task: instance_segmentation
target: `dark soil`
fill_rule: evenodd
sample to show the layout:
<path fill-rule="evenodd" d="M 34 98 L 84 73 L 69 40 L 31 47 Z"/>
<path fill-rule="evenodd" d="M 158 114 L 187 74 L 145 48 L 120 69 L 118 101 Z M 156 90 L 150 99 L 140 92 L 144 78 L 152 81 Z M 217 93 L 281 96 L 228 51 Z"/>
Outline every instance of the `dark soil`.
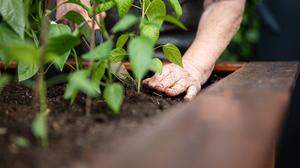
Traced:
<path fill-rule="evenodd" d="M 84 111 L 85 95 L 80 95 L 73 105 L 63 99 L 64 85 L 55 86 L 48 89 L 48 102 L 50 111 L 49 120 L 49 148 L 43 148 L 33 136 L 31 132 L 31 124 L 35 114 L 32 108 L 32 95 L 31 90 L 23 86 L 12 84 L 4 88 L 0 98 L 0 168 L 8 168 L 56 167 L 66 167 L 72 162 L 80 159 L 95 147 L 96 144 L 102 146 L 105 151 L 105 146 L 114 139 L 133 133 L 142 125 L 148 124 L 151 125 L 153 117 L 163 112 L 167 109 L 176 104 L 182 103 L 182 97 L 173 98 L 169 98 L 144 88 L 142 93 L 138 95 L 133 88 L 128 87 L 126 91 L 126 96 L 120 115 L 112 115 L 109 109 L 101 99 L 94 99 L 92 107 L 92 113 L 88 118 Z M 28 147 L 22 147 L 14 143 L 19 136 L 28 139 L 29 143 Z M 220 79 L 219 75 L 214 75 L 207 84 L 210 84 Z"/>

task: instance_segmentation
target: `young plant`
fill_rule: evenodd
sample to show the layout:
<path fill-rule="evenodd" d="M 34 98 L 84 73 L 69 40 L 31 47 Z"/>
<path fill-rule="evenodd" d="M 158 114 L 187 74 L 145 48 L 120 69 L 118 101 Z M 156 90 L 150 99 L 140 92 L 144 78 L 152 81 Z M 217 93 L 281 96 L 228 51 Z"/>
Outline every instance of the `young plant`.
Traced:
<path fill-rule="evenodd" d="M 89 67 L 86 69 L 80 69 L 79 63 L 75 65 L 77 70 L 69 75 L 69 80 L 64 97 L 74 101 L 77 95 L 80 91 L 87 94 L 86 110 L 88 115 L 91 108 L 91 99 L 101 95 L 114 114 L 118 114 L 124 98 L 124 87 L 114 79 L 118 79 L 123 83 L 126 78 L 133 79 L 122 65 L 122 61 L 129 59 L 136 84 L 138 92 L 140 92 L 141 86 L 141 81 L 149 70 L 160 73 L 162 69 L 162 62 L 158 59 L 154 57 L 154 51 L 162 47 L 164 54 L 169 61 L 182 66 L 181 56 L 180 52 L 176 46 L 172 44 L 168 44 L 156 47 L 156 43 L 159 37 L 160 30 L 164 22 L 172 23 L 183 29 L 187 29 L 179 20 L 182 14 L 182 10 L 178 0 L 169 0 L 167 4 L 163 0 L 141 0 L 135 4 L 132 0 L 95 0 L 91 1 L 91 8 L 86 6 L 79 0 L 70 0 L 65 3 L 74 3 L 84 8 L 93 20 L 93 28 L 91 29 L 80 14 L 73 11 L 68 12 L 64 17 L 73 22 L 79 27 L 73 33 L 67 25 L 51 23 L 48 18 L 49 14 L 53 11 L 46 10 L 45 6 L 45 1 L 39 0 L 0 0 L 0 60 L 7 64 L 16 62 L 18 66 L 18 82 L 27 81 L 36 76 L 35 83 L 33 87 L 35 95 L 33 106 L 38 108 L 37 113 L 32 126 L 33 133 L 37 138 L 41 139 L 43 145 L 47 146 L 47 118 L 49 111 L 47 108 L 47 87 L 44 78 L 45 71 L 44 66 L 54 65 L 62 71 L 71 52 L 73 50 L 75 60 L 82 59 L 89 62 Z M 97 19 L 96 15 L 114 8 L 118 9 L 119 21 L 111 30 L 107 30 L 105 23 L 103 18 Z M 72 47 L 80 43 L 80 36 L 83 35 L 89 42 L 90 51 L 78 58 Z M 95 47 L 95 23 L 99 26 L 105 39 L 105 42 Z M 0 88 L 7 83 L 7 77 L 1 73 L 0 80 Z M 166 6 L 168 3 L 173 9 L 175 16 L 167 14 Z M 135 7 L 140 11 L 137 15 L 130 11 Z M 104 91 L 102 93 L 100 85 L 104 87 Z"/>
<path fill-rule="evenodd" d="M 122 67 L 121 61 L 128 59 L 136 82 L 138 93 L 141 89 L 141 81 L 149 70 L 160 73 L 162 69 L 162 62 L 158 59 L 154 57 L 154 51 L 162 47 L 164 54 L 169 61 L 178 65 L 182 66 L 181 54 L 178 48 L 173 44 L 169 43 L 162 46 L 154 47 L 159 37 L 160 30 L 164 22 L 172 23 L 185 30 L 187 29 L 179 20 L 182 15 L 182 9 L 178 0 L 169 0 L 168 3 L 174 11 L 175 17 L 171 15 L 167 14 L 167 4 L 162 0 L 141 0 L 137 3 L 134 3 L 133 0 L 97 0 L 92 2 L 92 8 L 87 7 L 78 0 L 70 0 L 66 3 L 74 3 L 84 8 L 99 26 L 106 41 L 93 49 L 89 52 L 83 55 L 82 59 L 89 61 L 91 65 L 87 71 L 84 70 L 86 75 L 79 76 L 80 72 L 75 72 L 70 77 L 65 96 L 68 99 L 74 100 L 80 90 L 88 95 L 99 96 L 102 92 L 100 91 L 99 84 L 104 86 L 103 98 L 115 114 L 119 113 L 124 95 L 124 89 L 122 85 L 113 82 L 112 75 L 121 80 L 127 77 L 131 78 L 129 74 Z M 116 7 L 119 15 L 119 21 L 113 26 L 111 30 L 107 30 L 103 18 L 98 21 L 94 15 L 106 12 Z M 82 20 L 79 13 L 75 14 L 72 10 L 64 17 L 74 21 Z M 130 12 L 132 8 L 136 8 L 140 11 L 138 15 Z M 85 81 L 86 85 L 78 85 L 77 81 Z M 89 92 L 92 86 L 96 86 L 92 94 Z M 133 28 L 137 25 L 137 29 Z M 83 35 L 87 33 L 81 32 Z"/>
<path fill-rule="evenodd" d="M 7 1 L 5 0 L 0 0 L 0 13 L 3 19 L 0 24 L 0 50 L 1 60 L 8 64 L 16 61 L 18 65 L 18 78 L 20 82 L 23 81 L 28 80 L 37 74 L 36 81 L 34 86 L 34 93 L 33 106 L 37 113 L 32 125 L 32 129 L 35 136 L 40 139 L 43 145 L 47 146 L 47 116 L 49 112 L 47 108 L 47 89 L 44 77 L 45 72 L 44 67 L 46 64 L 55 65 L 61 70 L 62 70 L 72 48 L 80 42 L 79 38 L 73 34 L 68 26 L 55 24 L 51 24 L 47 16 L 51 13 L 43 7 L 42 1 L 34 0 L 33 1 L 27 0 L 22 1 L 16 0 Z M 29 10 L 32 6 L 33 10 Z M 35 20 L 32 22 L 29 20 Z"/>

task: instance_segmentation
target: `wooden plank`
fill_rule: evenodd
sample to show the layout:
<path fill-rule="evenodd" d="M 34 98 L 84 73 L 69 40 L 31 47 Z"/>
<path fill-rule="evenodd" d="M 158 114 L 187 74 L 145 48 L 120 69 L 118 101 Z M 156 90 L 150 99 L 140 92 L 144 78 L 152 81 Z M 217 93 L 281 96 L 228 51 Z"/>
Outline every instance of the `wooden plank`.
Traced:
<path fill-rule="evenodd" d="M 184 167 L 193 168 L 263 168 L 269 163 L 273 166 L 270 157 L 274 149 L 274 142 L 277 138 L 281 125 L 299 69 L 299 62 L 293 62 L 287 63 L 281 62 L 276 63 L 254 63 L 248 64 L 236 72 L 212 86 L 198 96 L 196 100 L 188 104 L 176 107 L 169 112 L 159 118 L 158 123 L 154 128 L 142 128 L 139 133 L 129 138 L 124 140 L 124 144 L 116 151 L 109 154 L 104 154 L 97 150 L 86 158 L 87 160 L 75 165 L 78 167 L 91 167 L 130 168 L 140 167 L 147 168 L 159 167 L 164 168 L 180 168 Z"/>
<path fill-rule="evenodd" d="M 247 63 L 237 62 L 223 62 L 221 63 L 217 63 L 214 68 L 214 72 L 217 72 L 230 73 L 234 72 L 239 69 L 245 64 Z M 124 65 L 127 69 L 131 69 L 130 65 L 127 61 L 125 64 L 124 62 Z M 166 63 L 168 62 L 164 62 L 164 64 Z"/>
<path fill-rule="evenodd" d="M 214 68 L 214 72 L 222 72 L 231 73 L 236 71 L 241 68 L 244 64 L 245 64 L 247 63 L 238 62 L 232 63 L 234 62 L 219 62 L 221 63 L 217 63 Z"/>
<path fill-rule="evenodd" d="M 214 72 L 232 73 L 233 72 L 241 68 L 245 63 L 241 63 L 243 62 L 235 63 L 225 62 L 223 63 L 218 63 L 214 68 Z M 2 63 L 0 60 L 0 70 L 11 69 L 16 69 L 17 67 L 17 63 L 15 62 L 10 63 L 12 64 L 5 65 L 3 61 Z M 66 68 L 72 68 L 70 67 L 71 66 L 76 67 L 76 65 L 75 61 L 71 59 L 66 63 L 70 66 L 66 66 Z M 131 69 L 130 64 L 127 62 L 125 62 L 124 65 L 127 69 Z M 87 67 L 89 66 L 89 62 L 83 62 L 83 67 Z"/>

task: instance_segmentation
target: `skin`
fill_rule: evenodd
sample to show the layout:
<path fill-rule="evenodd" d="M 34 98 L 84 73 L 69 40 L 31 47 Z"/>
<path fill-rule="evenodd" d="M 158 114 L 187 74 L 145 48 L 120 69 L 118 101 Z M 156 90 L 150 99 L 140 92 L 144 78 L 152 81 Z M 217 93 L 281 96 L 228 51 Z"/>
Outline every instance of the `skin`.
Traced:
<path fill-rule="evenodd" d="M 64 15 L 70 11 L 75 11 L 78 13 L 80 13 L 88 24 L 91 29 L 93 26 L 93 20 L 83 8 L 75 4 L 69 4 L 71 3 L 63 4 L 68 0 L 57 0 L 57 10 L 56 15 L 57 21 L 68 25 L 73 28 L 76 28 L 76 25 L 74 25 L 66 20 L 65 18 L 64 20 Z M 87 0 L 81 0 L 82 3 L 91 8 L 91 5 L 89 1 Z M 102 14 L 96 16 L 99 18 L 100 17 L 104 18 L 105 17 L 105 13 L 100 13 Z M 99 29 L 99 27 L 95 22 L 95 25 L 94 29 Z"/>
<path fill-rule="evenodd" d="M 152 77 L 144 80 L 144 84 L 169 96 L 176 96 L 182 93 L 186 92 L 185 100 L 189 101 L 193 99 L 201 89 L 201 86 L 207 81 L 213 70 L 215 64 L 217 60 L 229 44 L 232 39 L 237 32 L 241 23 L 245 5 L 245 0 L 205 0 L 204 5 L 204 12 L 201 17 L 197 34 L 195 40 L 184 55 L 183 58 L 183 68 L 180 67 L 174 64 L 168 64 L 164 65 L 163 70 L 161 74 L 156 74 Z"/>
<path fill-rule="evenodd" d="M 237 32 L 241 23 L 243 15 L 246 0 L 204 0 L 204 11 L 200 20 L 198 31 L 194 41 L 183 57 L 183 68 L 180 67 L 174 64 L 165 64 L 161 74 L 156 74 L 152 77 L 144 80 L 144 84 L 169 96 L 176 96 L 182 93 L 186 92 L 185 100 L 189 101 L 193 99 L 201 89 L 201 87 L 207 80 L 211 74 L 217 60 L 229 44 L 232 39 Z M 57 19 L 63 19 L 63 17 L 69 10 L 74 10 L 82 14 L 92 28 L 92 20 L 84 9 L 76 5 L 70 4 L 66 4 L 59 6 L 67 0 L 57 0 L 59 7 L 57 11 Z M 90 6 L 88 0 L 81 0 L 85 5 Z M 104 13 L 101 17 L 105 17 Z M 100 27 L 96 27 L 97 30 Z"/>

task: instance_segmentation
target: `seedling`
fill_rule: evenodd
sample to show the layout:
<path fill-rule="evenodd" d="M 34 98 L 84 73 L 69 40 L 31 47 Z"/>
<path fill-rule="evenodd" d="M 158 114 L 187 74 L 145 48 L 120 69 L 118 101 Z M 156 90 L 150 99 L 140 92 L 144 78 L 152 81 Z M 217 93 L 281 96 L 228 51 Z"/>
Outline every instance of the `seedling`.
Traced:
<path fill-rule="evenodd" d="M 162 68 L 162 64 L 160 60 L 154 57 L 154 50 L 162 47 L 164 53 L 167 59 L 171 62 L 182 66 L 181 54 L 178 48 L 173 44 L 169 43 L 155 48 L 155 45 L 159 37 L 160 30 L 164 22 L 169 22 L 174 24 L 185 30 L 187 28 L 178 20 L 182 15 L 182 10 L 178 0 L 169 0 L 169 3 L 172 7 L 176 16 L 168 15 L 165 2 L 161 0 L 140 0 L 137 4 L 130 0 L 98 0 L 91 3 L 92 9 L 86 6 L 77 0 L 70 0 L 66 3 L 73 3 L 83 7 L 94 21 L 100 28 L 105 38 L 105 42 L 96 47 L 91 46 L 91 51 L 83 55 L 83 60 L 90 61 L 91 65 L 88 71 L 81 72 L 87 74 L 79 76 L 80 72 L 77 72 L 70 78 L 66 92 L 65 98 L 74 100 L 78 92 L 82 91 L 89 96 L 97 96 L 101 94 L 99 84 L 102 82 L 105 88 L 103 94 L 104 99 L 114 113 L 119 113 L 120 107 L 122 103 L 124 89 L 122 85 L 114 83 L 113 76 L 120 78 L 125 78 L 130 75 L 126 72 L 120 73 L 121 61 L 129 59 L 135 80 L 138 93 L 141 89 L 141 81 L 149 70 L 156 72 L 161 72 Z M 107 30 L 103 18 L 97 20 L 95 15 L 112 9 L 116 6 L 119 16 L 119 21 L 115 24 L 111 30 Z M 73 10 L 64 17 L 74 21 L 83 20 L 79 13 L 75 14 Z M 73 80 L 85 81 L 85 85 L 78 86 Z M 138 15 L 131 12 L 131 8 L 136 8 L 140 11 Z M 94 93 L 91 92 L 91 86 L 95 86 Z M 94 40 L 89 43 L 94 45 Z M 92 32 L 90 37 L 94 37 Z M 134 29 L 135 25 L 139 28 Z M 83 35 L 87 33 L 82 32 Z"/>
<path fill-rule="evenodd" d="M 35 136 L 41 140 L 43 146 L 47 146 L 47 117 L 48 113 L 46 95 L 47 91 L 46 83 L 44 80 L 44 68 L 45 64 L 55 65 L 61 69 L 61 71 L 70 53 L 71 49 L 79 43 L 79 40 L 77 36 L 73 35 L 69 27 L 64 25 L 50 24 L 48 16 L 51 12 L 45 9 L 44 10 L 42 1 L 28 1 L 10 0 L 12 1 L 0 0 L 0 12 L 3 19 L 0 24 L 0 50 L 1 60 L 8 64 L 14 62 L 14 61 L 18 63 L 18 80 L 21 82 L 31 78 L 37 74 L 35 85 L 33 86 L 34 92 L 33 106 L 37 113 L 36 117 L 33 122 L 32 129 Z M 1 86 L 7 83 L 7 77 L 1 75 Z M 65 42 L 67 44 L 60 45 Z"/>
<path fill-rule="evenodd" d="M 0 0 L 0 60 L 8 64 L 16 61 L 18 65 L 18 80 L 21 81 L 29 80 L 35 76 L 34 94 L 33 105 L 37 112 L 36 117 L 33 122 L 32 129 L 35 136 L 40 139 L 43 145 L 47 146 L 47 117 L 50 111 L 47 107 L 47 84 L 43 77 L 47 70 L 44 66 L 55 65 L 58 69 L 62 71 L 71 52 L 76 61 L 76 71 L 70 73 L 68 82 L 64 97 L 71 100 L 73 102 L 80 91 L 87 95 L 86 104 L 86 113 L 89 114 L 91 110 L 91 99 L 101 95 L 114 114 L 119 114 L 124 96 L 124 87 L 116 79 L 122 81 L 127 78 L 133 79 L 126 70 L 122 66 L 122 61 L 129 59 L 138 92 L 141 90 L 141 81 L 149 70 L 156 72 L 161 72 L 162 68 L 162 62 L 158 59 L 154 57 L 154 51 L 162 47 L 164 54 L 169 61 L 182 66 L 181 54 L 177 47 L 172 44 L 168 44 L 156 47 L 156 43 L 159 37 L 160 30 L 164 22 L 168 22 L 176 25 L 185 30 L 187 29 L 179 20 L 182 14 L 182 10 L 178 0 L 169 0 L 167 4 L 162 0 L 141 0 L 135 4 L 132 0 L 95 0 L 91 1 L 91 7 L 86 6 L 78 0 L 70 0 L 65 3 L 73 3 L 84 8 L 93 20 L 93 27 L 97 24 L 100 28 L 105 40 L 101 45 L 95 47 L 95 33 L 94 29 L 89 29 L 88 25 L 80 14 L 73 11 L 68 12 L 65 17 L 79 26 L 73 33 L 68 26 L 51 22 L 48 17 L 52 11 L 47 10 L 42 0 Z M 119 21 L 108 31 L 103 18 L 97 19 L 96 15 L 110 10 L 116 7 L 119 15 Z M 79 58 L 72 48 L 80 43 L 80 36 L 84 36 L 89 42 L 90 51 Z M 81 69 L 79 63 L 81 59 L 89 62 L 90 66 L 86 69 Z M 0 77 L 0 89 L 9 80 L 3 73 Z M 166 4 L 171 6 L 174 12 L 175 16 L 167 14 Z M 135 15 L 132 11 L 133 8 L 139 9 L 139 13 Z M 101 91 L 103 86 L 105 91 Z"/>

